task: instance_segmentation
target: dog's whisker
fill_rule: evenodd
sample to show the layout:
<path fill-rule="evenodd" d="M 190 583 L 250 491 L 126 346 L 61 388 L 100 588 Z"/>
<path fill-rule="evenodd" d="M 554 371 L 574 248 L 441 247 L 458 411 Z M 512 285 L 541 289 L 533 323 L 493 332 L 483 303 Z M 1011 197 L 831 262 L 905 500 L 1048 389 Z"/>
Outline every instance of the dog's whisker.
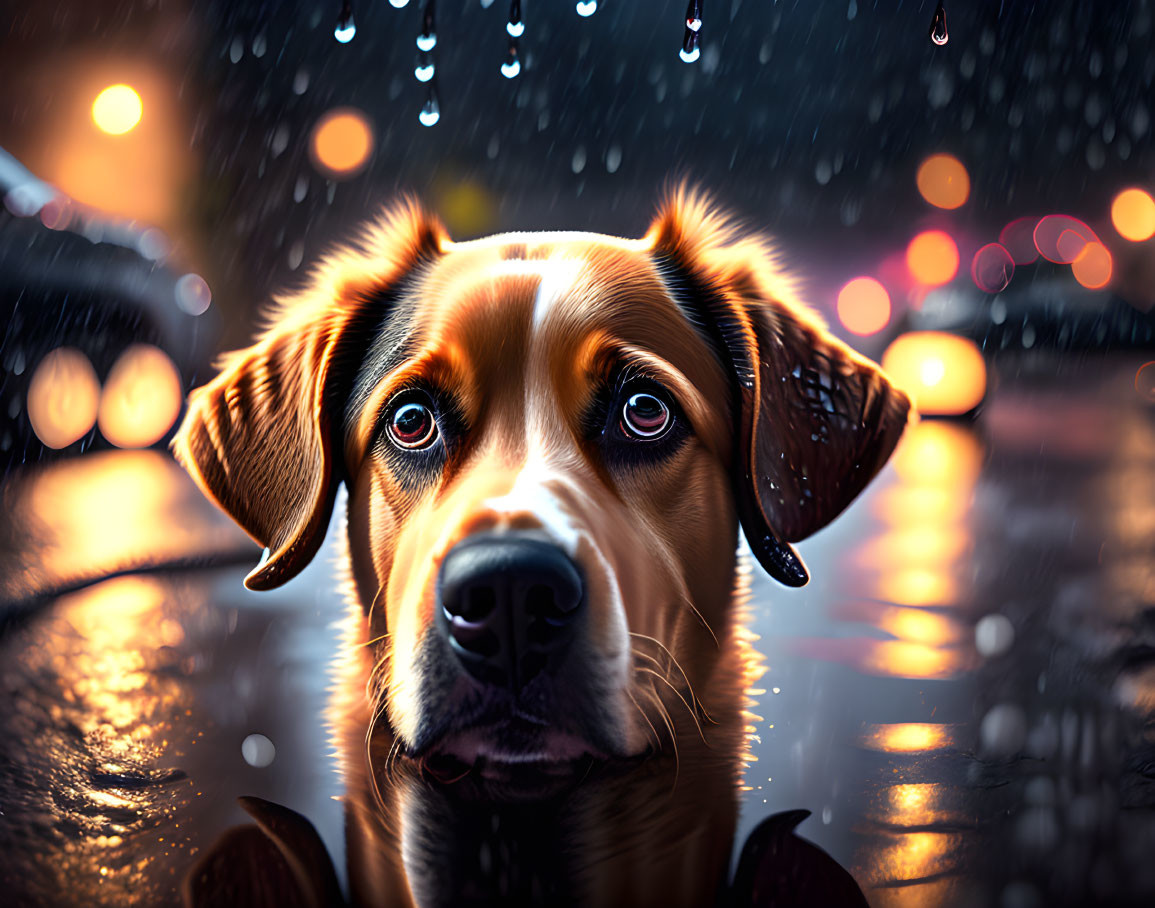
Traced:
<path fill-rule="evenodd" d="M 364 648 L 391 637 L 391 634 L 387 632 L 371 639 L 355 645 L 353 649 Z"/>
<path fill-rule="evenodd" d="M 687 675 L 680 663 L 668 648 L 659 639 L 640 633 L 631 631 L 630 636 L 635 638 L 649 641 L 657 645 L 678 671 L 683 679 L 696 708 L 705 711 L 701 704 Z"/>
<path fill-rule="evenodd" d="M 720 642 L 716 634 L 699 609 L 694 604 L 692 600 L 687 595 L 685 602 L 699 619 L 712 638 L 716 647 L 720 652 L 721 648 Z"/>
<path fill-rule="evenodd" d="M 645 711 L 637 701 L 631 692 L 627 690 L 627 695 L 633 704 L 649 727 L 653 735 L 654 745 L 659 751 L 663 749 L 660 736 L 656 728 Z"/>
<path fill-rule="evenodd" d="M 677 696 L 679 701 L 683 704 L 693 720 L 698 733 L 704 744 L 709 745 L 697 716 L 696 712 L 675 685 L 671 683 L 669 679 L 660 673 L 646 668 L 639 667 L 637 670 L 642 673 L 651 675 L 659 680 L 664 684 Z"/>

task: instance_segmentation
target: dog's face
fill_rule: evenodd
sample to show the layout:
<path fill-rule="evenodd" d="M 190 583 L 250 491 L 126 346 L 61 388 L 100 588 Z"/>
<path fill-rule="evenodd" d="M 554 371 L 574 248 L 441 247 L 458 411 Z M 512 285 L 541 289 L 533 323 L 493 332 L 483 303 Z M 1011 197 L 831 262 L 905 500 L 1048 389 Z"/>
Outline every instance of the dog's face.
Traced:
<path fill-rule="evenodd" d="M 195 394 L 174 449 L 205 488 L 270 552 L 246 582 L 261 589 L 289 579 L 316 552 L 340 481 L 348 485 L 350 553 L 366 621 L 364 640 L 374 653 L 373 706 L 411 757 L 449 757 L 502 781 L 529 768 L 549 774 L 580 759 L 636 756 L 657 738 L 668 688 L 694 713 L 721 661 L 733 655 L 732 601 L 738 517 L 761 564 L 786 584 L 805 582 L 805 570 L 789 545 L 831 521 L 884 463 L 901 433 L 909 404 L 873 366 L 837 342 L 802 308 L 758 241 L 736 235 L 698 196 L 678 194 L 642 241 L 587 234 L 520 234 L 454 244 L 418 209 L 400 209 L 366 236 L 364 247 L 332 256 L 303 295 L 286 303 L 261 342 L 229 358 L 220 376 Z"/>

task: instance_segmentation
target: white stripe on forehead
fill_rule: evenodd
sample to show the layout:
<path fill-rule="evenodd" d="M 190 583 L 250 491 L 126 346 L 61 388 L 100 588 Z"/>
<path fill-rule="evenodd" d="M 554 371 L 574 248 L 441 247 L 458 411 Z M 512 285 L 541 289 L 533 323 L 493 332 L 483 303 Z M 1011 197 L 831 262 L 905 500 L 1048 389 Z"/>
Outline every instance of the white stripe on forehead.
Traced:
<path fill-rule="evenodd" d="M 583 270 L 588 266 L 584 259 L 574 258 L 545 259 L 537 263 L 542 266 L 541 279 L 536 296 L 532 323 L 535 330 L 539 329 L 555 305 L 570 291 L 574 288 Z"/>

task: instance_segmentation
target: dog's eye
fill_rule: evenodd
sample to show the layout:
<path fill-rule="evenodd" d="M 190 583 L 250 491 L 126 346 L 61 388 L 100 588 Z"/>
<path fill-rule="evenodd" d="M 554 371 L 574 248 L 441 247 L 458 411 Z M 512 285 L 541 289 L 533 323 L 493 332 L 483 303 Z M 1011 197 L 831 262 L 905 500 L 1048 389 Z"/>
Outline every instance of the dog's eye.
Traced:
<path fill-rule="evenodd" d="M 393 443 L 401 448 L 409 450 L 425 448 L 431 445 L 437 438 L 437 423 L 430 408 L 421 403 L 411 401 L 400 405 L 393 412 L 389 421 L 389 434 Z"/>
<path fill-rule="evenodd" d="M 667 432 L 673 421 L 670 406 L 656 395 L 646 392 L 638 392 L 629 396 L 623 406 L 621 425 L 623 433 L 628 437 L 647 441 L 659 439 Z"/>

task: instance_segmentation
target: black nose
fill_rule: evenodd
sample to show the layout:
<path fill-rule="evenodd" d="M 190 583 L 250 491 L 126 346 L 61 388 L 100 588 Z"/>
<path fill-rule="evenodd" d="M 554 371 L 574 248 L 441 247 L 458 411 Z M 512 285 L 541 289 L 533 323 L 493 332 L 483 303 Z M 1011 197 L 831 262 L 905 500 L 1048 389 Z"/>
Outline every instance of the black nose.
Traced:
<path fill-rule="evenodd" d="M 450 644 L 465 669 L 479 681 L 518 690 L 546 668 L 556 668 L 571 641 L 583 601 L 582 577 L 576 565 L 559 547 L 541 540 L 511 533 L 473 535 L 453 547 L 443 560 L 438 579 L 438 593 L 441 606 L 440 618 Z"/>

